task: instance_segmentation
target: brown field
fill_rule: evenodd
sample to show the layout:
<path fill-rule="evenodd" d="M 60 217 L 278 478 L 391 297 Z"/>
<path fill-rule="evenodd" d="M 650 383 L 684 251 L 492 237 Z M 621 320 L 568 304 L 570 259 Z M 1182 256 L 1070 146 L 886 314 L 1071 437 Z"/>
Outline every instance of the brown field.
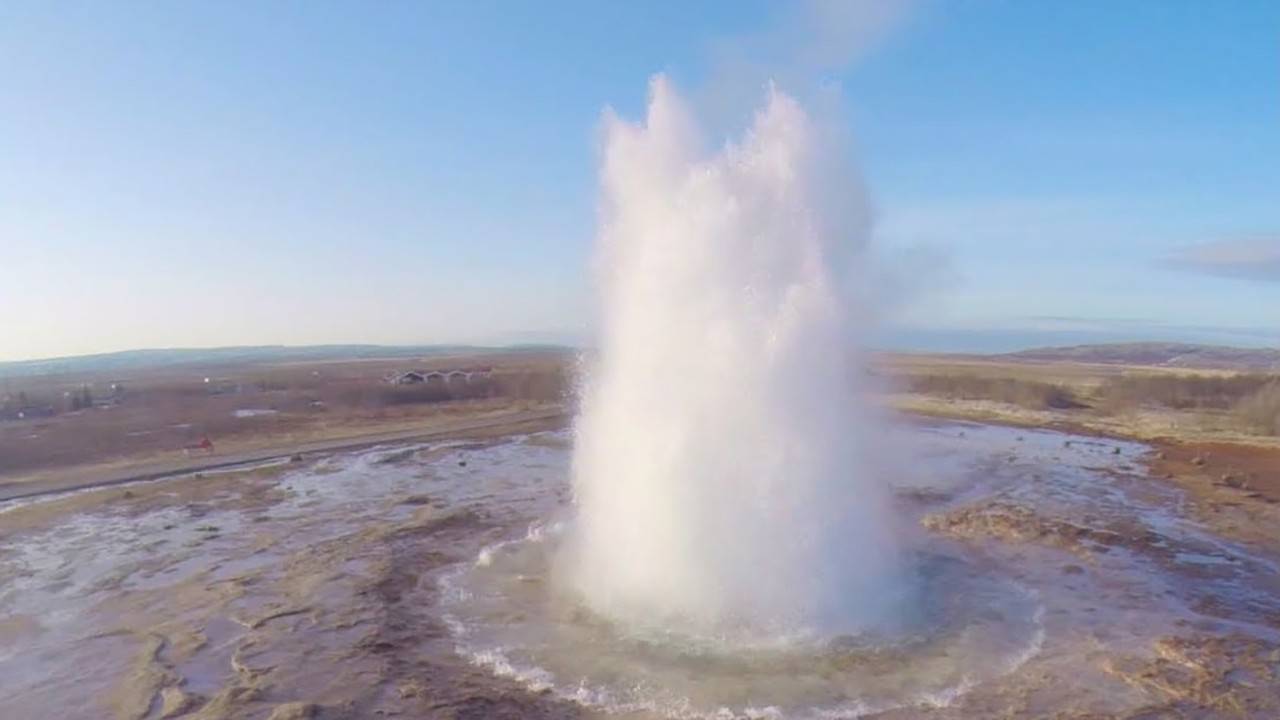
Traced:
<path fill-rule="evenodd" d="M 541 350 L 397 358 L 156 368 L 122 373 L 45 375 L 0 380 L 0 497 L 24 494 L 32 488 L 67 488 L 136 476 L 149 476 L 354 444 L 396 440 L 473 425 L 533 420 L 531 413 L 565 413 L 570 408 L 574 359 L 568 352 Z M 1280 494 L 1280 375 L 1209 368 L 1199 369 L 949 355 L 887 354 L 876 357 L 872 372 L 881 380 L 887 404 L 910 414 L 1051 427 L 1144 440 L 1208 457 L 1202 472 L 1228 476 L 1235 472 L 1230 448 L 1255 448 L 1264 455 L 1249 461 L 1254 492 Z M 390 384 L 386 377 L 409 370 L 490 370 L 469 383 Z M 207 437 L 213 444 L 212 451 L 191 448 Z M 18 419 L 20 406 L 35 410 Z"/>
<path fill-rule="evenodd" d="M 902 409 L 925 414 L 1033 425 L 1064 425 L 1122 437 L 1141 439 L 1173 438 L 1181 440 L 1228 441 L 1267 446 L 1280 446 L 1280 378 L 1279 374 L 1204 368 L 1181 368 L 1068 362 L 1043 362 L 942 355 L 888 355 L 880 357 L 875 372 L 885 379 L 894 404 Z"/>
<path fill-rule="evenodd" d="M 569 388 L 566 356 L 549 350 L 408 358 L 147 369 L 105 374 L 50 375 L 0 379 L 0 486 L 98 473 L 209 464 L 257 451 L 292 452 L 301 445 L 338 444 L 418 431 L 464 420 L 510 416 L 560 405 Z M 404 386 L 388 383 L 387 376 L 411 370 L 488 370 L 465 383 L 459 379 Z M 192 448 L 207 437 L 213 450 Z"/>

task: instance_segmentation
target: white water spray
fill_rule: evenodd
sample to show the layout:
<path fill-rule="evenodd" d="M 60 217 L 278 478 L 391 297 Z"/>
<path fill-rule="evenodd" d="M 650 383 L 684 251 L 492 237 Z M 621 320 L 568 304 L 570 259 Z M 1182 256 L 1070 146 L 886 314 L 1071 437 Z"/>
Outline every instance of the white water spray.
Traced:
<path fill-rule="evenodd" d="M 893 610 L 896 560 L 886 516 L 886 490 L 867 462 L 869 436 L 861 408 L 861 371 L 855 351 L 861 319 L 848 299 L 856 295 L 855 260 L 866 239 L 868 224 L 862 192 L 798 102 L 774 90 L 741 141 L 710 154 L 701 151 L 695 124 L 669 83 L 659 76 L 652 83 L 648 116 L 640 126 L 607 116 L 602 167 L 602 209 L 598 242 L 602 331 L 584 383 L 573 467 L 578 522 L 565 559 L 569 582 L 595 611 L 628 625 L 740 642 L 872 630 Z"/>

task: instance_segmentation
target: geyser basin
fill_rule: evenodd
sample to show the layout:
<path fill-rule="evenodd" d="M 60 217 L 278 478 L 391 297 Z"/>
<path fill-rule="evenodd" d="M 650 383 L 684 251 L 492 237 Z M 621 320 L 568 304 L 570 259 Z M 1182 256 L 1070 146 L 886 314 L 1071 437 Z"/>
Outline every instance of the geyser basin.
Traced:
<path fill-rule="evenodd" d="M 860 189 L 843 162 L 840 147 L 793 100 L 774 90 L 742 139 L 713 152 L 704 151 L 696 124 L 671 86 L 660 76 L 653 81 L 647 117 L 641 125 L 607 117 L 602 170 L 602 213 L 598 243 L 601 325 L 598 349 L 587 365 L 575 441 L 573 477 L 577 518 L 563 544 L 561 579 L 595 614 L 632 629 L 659 628 L 687 637 L 733 637 L 763 645 L 783 638 L 865 633 L 894 621 L 901 578 L 888 517 L 885 486 L 872 461 L 856 349 L 863 309 L 851 306 L 858 258 L 868 233 Z"/>
<path fill-rule="evenodd" d="M 966 424 L 918 424 L 909 428 L 916 463 L 895 478 L 895 508 L 913 522 L 925 516 L 917 551 L 902 559 L 922 590 L 905 625 L 878 638 L 825 636 L 730 651 L 686 636 L 649 636 L 592 612 L 554 581 L 557 534 L 535 531 L 570 513 L 570 436 L 558 432 L 489 442 L 364 450 L 282 467 L 280 472 L 176 479 L 111 489 L 0 504 L 5 532 L 0 548 L 0 716 L 97 720 L 117 714 L 113 699 L 140 693 L 144 713 L 158 677 L 212 703 L 229 717 L 269 717 L 280 703 L 308 701 L 357 717 L 512 716 L 571 720 L 600 715 L 582 707 L 647 707 L 656 711 L 623 714 L 629 720 L 706 715 L 723 720 L 731 704 L 767 717 L 824 718 L 859 715 L 875 698 L 912 706 L 870 717 L 954 720 L 1012 717 L 1119 718 L 1156 714 L 1220 717 L 1224 707 L 1250 707 L 1253 718 L 1280 718 L 1280 675 L 1270 671 L 1280 650 L 1280 561 L 1273 546 L 1242 546 L 1197 520 L 1193 498 L 1141 469 L 1142 445 L 1047 432 Z M 1031 654 L 1040 631 L 1023 636 L 1031 598 L 1042 607 L 1043 643 L 1021 665 L 994 677 L 1022 640 Z M 961 665 L 938 661 L 941 648 L 967 659 L 969 673 L 947 689 Z M 153 642 L 157 631 L 180 639 L 157 656 Z M 156 672 L 138 673 L 140 658 L 156 662 Z M 269 690 L 246 693 L 246 681 Z"/>
<path fill-rule="evenodd" d="M 748 645 L 735 638 L 690 637 L 655 625 L 640 627 L 601 616 L 555 581 L 555 561 L 563 531 L 538 528 L 526 538 L 487 548 L 476 562 L 443 578 L 443 605 L 462 651 L 476 662 L 537 690 L 546 690 L 593 707 L 622 712 L 645 710 L 672 717 L 779 716 L 791 718 L 852 716 L 905 705 L 945 704 L 972 686 L 1012 670 L 1037 651 L 1043 638 L 1040 606 L 1031 593 L 992 571 L 954 555 L 922 554 L 907 557 L 916 593 L 897 596 L 905 621 L 892 631 L 858 636 L 784 637 Z"/>

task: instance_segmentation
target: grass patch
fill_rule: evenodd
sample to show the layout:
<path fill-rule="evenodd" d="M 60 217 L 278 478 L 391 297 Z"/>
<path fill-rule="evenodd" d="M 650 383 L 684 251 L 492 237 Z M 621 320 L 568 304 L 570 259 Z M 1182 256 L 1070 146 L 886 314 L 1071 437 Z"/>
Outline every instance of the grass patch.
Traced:
<path fill-rule="evenodd" d="M 1087 407 L 1070 387 L 1063 384 L 1009 377 L 990 377 L 967 374 L 930 373 L 909 375 L 902 379 L 910 392 L 961 400 L 987 400 L 1040 410 L 1050 409 L 1067 410 Z"/>
<path fill-rule="evenodd" d="M 898 388 L 917 395 L 956 401 L 986 401 L 1034 411 L 1065 411 L 1079 414 L 1079 419 L 1118 422 L 1136 422 L 1138 417 L 1161 418 L 1172 427 L 1212 427 L 1259 436 L 1280 437 L 1280 374 L 1131 368 L 1086 368 L 1031 364 L 958 364 L 950 366 L 936 361 L 929 365 L 917 359 L 913 365 L 886 368 Z"/>
<path fill-rule="evenodd" d="M 1239 401 L 1233 409 L 1233 414 L 1251 431 L 1261 435 L 1280 436 L 1280 379 L 1276 379 Z"/>
<path fill-rule="evenodd" d="M 1099 402 L 1112 409 L 1119 410 L 1153 406 L 1178 410 L 1228 410 L 1276 382 L 1276 376 L 1261 374 L 1209 375 L 1193 374 L 1144 374 L 1135 373 L 1106 379 L 1096 390 Z"/>

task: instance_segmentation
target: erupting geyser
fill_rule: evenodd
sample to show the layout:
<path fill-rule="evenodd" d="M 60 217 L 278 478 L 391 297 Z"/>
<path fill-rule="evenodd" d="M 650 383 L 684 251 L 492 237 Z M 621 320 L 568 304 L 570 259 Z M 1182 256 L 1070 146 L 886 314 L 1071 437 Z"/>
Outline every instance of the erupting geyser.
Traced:
<path fill-rule="evenodd" d="M 869 225 L 861 189 L 834 139 L 793 100 L 773 89 L 741 140 L 704 152 L 694 121 L 663 78 L 653 81 L 647 119 L 638 125 L 607 117 L 601 170 L 602 198 L 598 248 L 602 332 L 585 374 L 571 467 L 576 519 L 540 515 L 527 532 L 484 547 L 475 561 L 441 577 L 442 602 L 460 654 L 539 693 L 634 717 L 790 717 L 800 719 L 856 717 L 909 704 L 941 705 L 1032 657 L 1043 642 L 1042 609 L 1032 592 L 917 535 L 900 553 L 894 545 L 881 453 L 887 437 L 901 438 L 872 419 L 862 387 L 866 375 L 858 349 L 869 312 L 862 273 Z"/>
<path fill-rule="evenodd" d="M 861 632 L 878 626 L 897 602 L 896 557 L 886 517 L 886 488 L 867 460 L 872 443 L 860 401 L 861 373 L 856 349 L 864 320 L 856 304 L 858 259 L 869 230 L 862 190 L 823 132 L 795 100 L 773 89 L 742 140 L 705 153 L 694 120 L 665 78 L 656 77 L 643 125 L 607 117 L 602 162 L 602 201 L 598 248 L 602 332 L 584 381 L 573 468 L 577 520 L 562 565 L 569 584 L 594 611 L 629 626 L 746 643 Z"/>

